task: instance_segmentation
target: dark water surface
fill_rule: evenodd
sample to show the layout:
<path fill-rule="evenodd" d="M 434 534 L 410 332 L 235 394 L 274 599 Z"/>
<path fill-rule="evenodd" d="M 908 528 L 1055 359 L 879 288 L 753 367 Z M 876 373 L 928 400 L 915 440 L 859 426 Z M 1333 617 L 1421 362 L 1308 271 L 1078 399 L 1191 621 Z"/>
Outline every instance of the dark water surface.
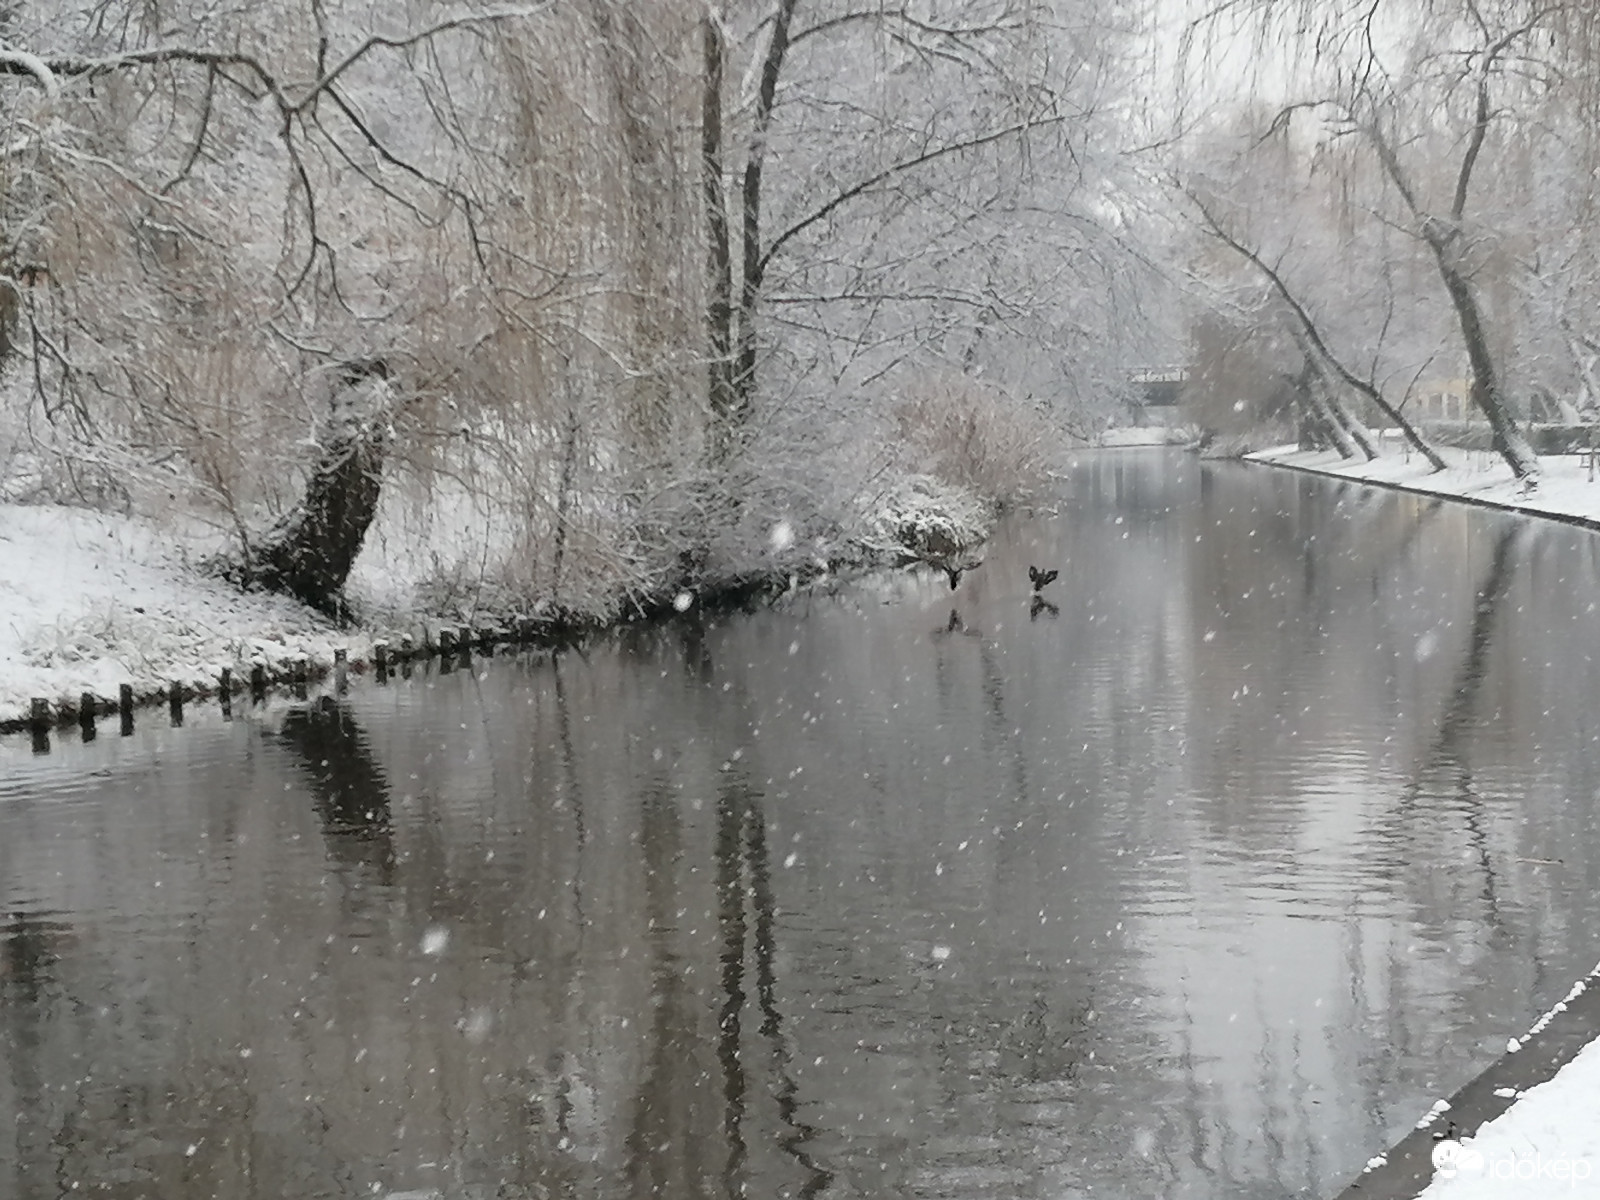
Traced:
<path fill-rule="evenodd" d="M 635 632 L 555 662 L 503 657 L 307 705 L 141 730 L 35 758 L 14 738 L 0 756 L 0 1197 L 426 1197 L 1270 1197 L 1331 1194 L 1439 1097 L 1471 1077 L 1600 956 L 1598 544 L 1592 535 L 1260 469 L 1209 467 L 1154 451 L 1087 456 L 1064 484 L 1059 514 L 1010 524 L 953 600 L 944 582 L 906 574 L 710 625 Z M 1061 566 L 1050 609 L 1029 613 L 1028 562 Z"/>

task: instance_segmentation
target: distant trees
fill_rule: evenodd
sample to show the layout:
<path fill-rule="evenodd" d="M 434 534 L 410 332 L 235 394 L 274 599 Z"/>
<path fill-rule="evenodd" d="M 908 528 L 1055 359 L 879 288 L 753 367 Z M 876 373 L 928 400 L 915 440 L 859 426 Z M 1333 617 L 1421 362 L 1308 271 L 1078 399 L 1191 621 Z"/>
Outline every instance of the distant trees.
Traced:
<path fill-rule="evenodd" d="M 1519 479 L 1534 484 L 1539 464 L 1518 423 L 1520 400 L 1540 390 L 1574 392 L 1587 367 L 1574 339 L 1562 355 L 1539 354 L 1533 347 L 1552 342 L 1534 326 L 1570 281 L 1596 279 L 1594 255 L 1577 249 L 1587 236 L 1574 230 L 1586 190 L 1571 183 L 1594 160 L 1594 131 L 1578 114 L 1595 110 L 1597 25 L 1591 5 L 1573 2 L 1530 5 L 1518 0 L 1461 0 L 1425 5 L 1399 0 L 1343 4 L 1276 4 L 1264 1 L 1231 8 L 1249 15 L 1256 44 L 1277 48 L 1277 64 L 1260 75 L 1248 138 L 1292 145 L 1292 178 L 1278 181 L 1279 194 L 1320 190 L 1339 220 L 1323 225 L 1352 250 L 1364 242 L 1377 254 L 1307 260 L 1316 238 L 1277 239 L 1282 273 L 1313 277 L 1321 309 L 1360 308 L 1375 278 L 1397 288 L 1406 303 L 1444 304 L 1472 381 L 1472 399 L 1492 428 L 1495 446 Z M 1224 55 L 1237 35 L 1211 14 L 1190 27 L 1191 67 Z M 1411 254 L 1387 238 L 1387 230 L 1403 230 L 1431 264 L 1436 293 L 1429 297 Z M 1416 378 L 1430 357 L 1414 339 L 1408 355 L 1396 356 L 1392 370 Z M 1554 282 L 1553 261 L 1565 263 L 1564 284 Z M 1563 207 L 1566 221 L 1550 222 L 1551 206 Z M 1266 182 L 1257 174 L 1245 186 L 1258 188 Z M 1588 259 L 1576 272 L 1575 253 Z"/>

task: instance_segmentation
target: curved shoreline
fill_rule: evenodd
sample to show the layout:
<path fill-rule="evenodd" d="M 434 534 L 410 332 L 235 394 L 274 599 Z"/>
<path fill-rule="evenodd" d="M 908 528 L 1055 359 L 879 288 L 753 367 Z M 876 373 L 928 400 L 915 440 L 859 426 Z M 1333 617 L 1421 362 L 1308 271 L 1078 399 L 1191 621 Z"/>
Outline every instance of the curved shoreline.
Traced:
<path fill-rule="evenodd" d="M 678 597 L 689 594 L 695 612 L 726 613 L 828 579 L 836 579 L 889 564 L 859 556 L 828 563 L 812 562 L 691 582 L 648 595 L 627 597 L 614 619 L 572 609 L 532 615 L 488 616 L 473 624 L 436 617 L 419 618 L 409 630 L 354 626 L 321 639 L 314 645 L 257 641 L 258 654 L 209 667 L 194 665 L 172 669 L 170 681 L 133 683 L 127 708 L 119 698 L 88 690 L 42 697 L 48 708 L 0 718 L 0 736 L 31 732 L 36 735 L 104 718 L 194 701 L 221 700 L 225 687 L 229 697 L 259 698 L 269 692 L 308 687 L 344 670 L 355 676 L 507 647 L 534 651 L 566 648 L 619 629 L 673 620 L 687 614 Z M 93 696 L 93 710 L 85 715 L 85 700 Z"/>
<path fill-rule="evenodd" d="M 1432 472 L 1389 455 L 1364 463 L 1354 463 L 1327 452 L 1285 447 L 1251 453 L 1237 460 L 1248 464 L 1270 466 L 1334 480 L 1458 502 L 1483 509 L 1545 519 L 1600 532 L 1600 478 L 1593 482 L 1576 477 L 1589 471 L 1579 456 L 1546 456 L 1540 459 L 1546 470 L 1539 491 L 1530 496 L 1522 494 L 1508 467 L 1498 463 L 1487 469 L 1472 466 L 1470 460 L 1481 452 L 1442 451 L 1457 460 L 1447 472 Z"/>

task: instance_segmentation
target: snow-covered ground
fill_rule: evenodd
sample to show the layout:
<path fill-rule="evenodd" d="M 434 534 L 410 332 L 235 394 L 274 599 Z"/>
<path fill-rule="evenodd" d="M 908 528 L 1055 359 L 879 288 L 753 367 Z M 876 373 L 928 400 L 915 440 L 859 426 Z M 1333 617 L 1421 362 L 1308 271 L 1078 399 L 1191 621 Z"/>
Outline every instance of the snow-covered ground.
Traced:
<path fill-rule="evenodd" d="M 263 660 L 271 669 L 304 655 L 315 665 L 330 664 L 335 647 L 349 647 L 353 657 L 362 657 L 371 645 L 290 599 L 264 594 L 244 594 L 193 569 L 189 561 L 215 547 L 205 536 L 183 537 L 138 520 L 66 507 L 0 505 L 0 723 L 25 716 L 33 697 L 74 704 L 85 690 L 106 701 L 116 700 L 120 684 L 130 683 L 143 699 L 175 680 L 195 689 L 215 688 L 219 668 Z"/>
<path fill-rule="evenodd" d="M 1107 448 L 1120 448 L 1175 445 L 1183 445 L 1193 441 L 1197 435 L 1197 430 L 1186 426 L 1156 426 L 1116 427 L 1106 429 L 1097 436 L 1095 444 Z"/>
<path fill-rule="evenodd" d="M 1382 484 L 1426 494 L 1453 497 L 1512 510 L 1555 517 L 1576 518 L 1600 524 L 1600 470 L 1592 470 L 1586 458 L 1577 455 L 1541 457 L 1542 477 L 1536 489 L 1530 493 L 1517 482 L 1499 455 L 1483 451 L 1465 451 L 1442 446 L 1439 451 L 1450 466 L 1445 472 L 1433 472 L 1421 455 L 1405 453 L 1398 444 L 1386 443 L 1385 453 L 1373 461 L 1343 460 L 1333 451 L 1303 451 L 1292 445 L 1270 449 L 1246 456 L 1248 460 L 1297 467 L 1344 478 Z"/>
<path fill-rule="evenodd" d="M 1550 1080 L 1527 1091 L 1503 1115 L 1482 1125 L 1470 1139 L 1434 1147 L 1435 1177 L 1417 1200 L 1524 1200 L 1561 1197 L 1600 1198 L 1600 1043 L 1591 1043 Z"/>
<path fill-rule="evenodd" d="M 314 676 L 326 672 L 341 647 L 353 666 L 369 661 L 374 641 L 410 634 L 421 644 L 423 623 L 437 629 L 442 611 L 486 612 L 473 599 L 483 588 L 481 571 L 510 540 L 495 520 L 463 502 L 435 505 L 425 513 L 390 512 L 375 523 L 348 583 L 363 626 L 342 628 L 292 599 L 265 593 L 243 593 L 195 566 L 224 548 L 227 539 L 199 520 L 170 513 L 160 522 L 73 507 L 0 505 L 0 727 L 23 720 L 37 697 L 59 709 L 76 710 L 82 693 L 92 693 L 103 707 L 117 701 L 120 685 L 131 684 L 139 701 L 154 698 L 176 681 L 196 695 L 215 691 L 222 667 L 231 667 L 237 687 L 259 661 L 276 680 L 303 658 Z M 884 488 L 864 513 L 853 540 L 830 548 L 837 562 L 893 561 L 890 551 L 899 542 L 969 546 L 982 540 L 992 520 L 987 506 L 970 493 L 926 476 L 909 475 Z M 774 568 L 810 561 L 783 520 L 773 530 L 769 551 Z M 459 573 L 459 597 L 419 594 L 421 582 Z"/>

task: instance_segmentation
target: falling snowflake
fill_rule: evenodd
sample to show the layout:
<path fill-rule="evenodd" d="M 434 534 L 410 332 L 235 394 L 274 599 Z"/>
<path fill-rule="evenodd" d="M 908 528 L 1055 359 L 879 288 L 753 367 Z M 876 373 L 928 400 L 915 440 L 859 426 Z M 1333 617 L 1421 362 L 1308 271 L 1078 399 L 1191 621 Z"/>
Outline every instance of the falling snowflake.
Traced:
<path fill-rule="evenodd" d="M 448 946 L 450 939 L 450 931 L 442 926 L 433 926 L 426 931 L 421 942 L 421 949 L 424 954 L 430 956 L 437 956 L 443 953 Z"/>

